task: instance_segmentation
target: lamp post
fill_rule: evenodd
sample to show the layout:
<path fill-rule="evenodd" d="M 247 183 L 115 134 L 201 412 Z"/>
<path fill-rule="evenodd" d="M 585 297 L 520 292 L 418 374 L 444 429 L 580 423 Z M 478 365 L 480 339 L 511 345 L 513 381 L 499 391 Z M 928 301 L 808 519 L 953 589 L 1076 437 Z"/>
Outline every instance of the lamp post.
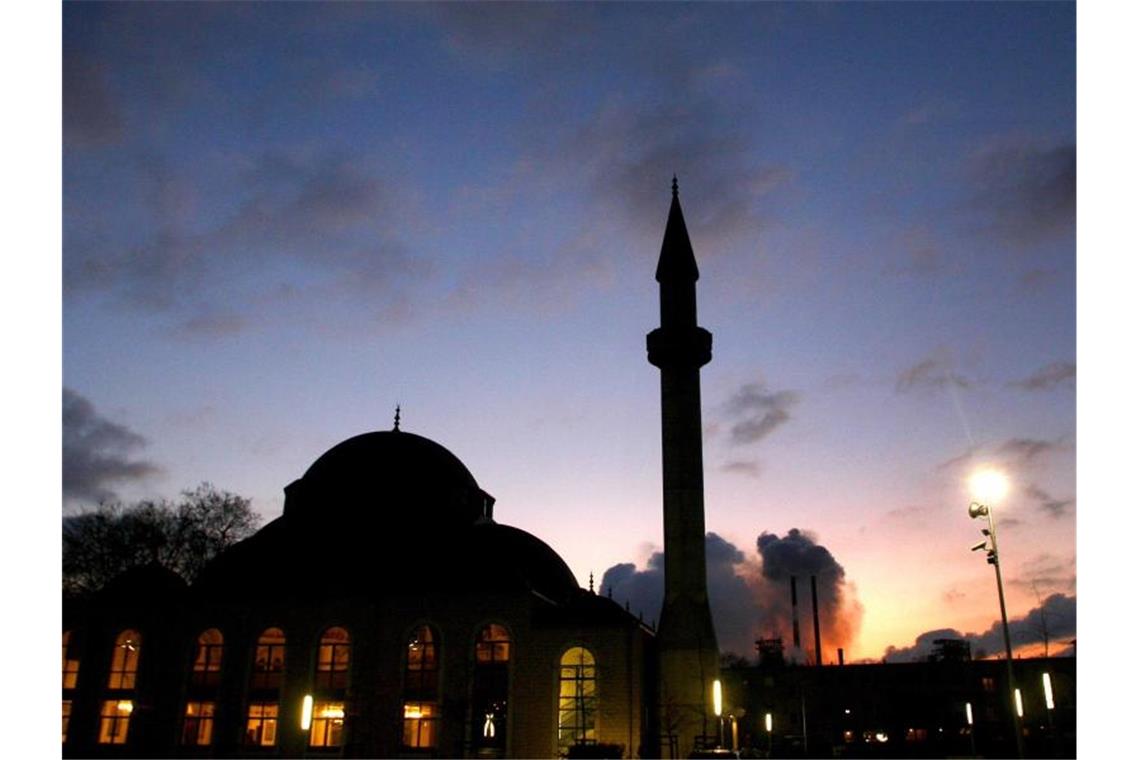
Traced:
<path fill-rule="evenodd" d="M 1002 473 L 992 469 L 984 469 L 975 473 L 969 481 L 976 501 L 970 504 L 968 513 L 971 518 L 986 517 L 988 521 L 988 528 L 982 528 L 982 534 L 989 540 L 989 545 L 984 541 L 971 547 L 972 551 L 986 549 L 987 562 L 994 566 L 998 591 L 1006 658 L 1007 679 L 1011 701 L 1016 702 L 1016 709 L 1011 710 L 1017 753 L 1018 758 L 1024 758 L 1024 752 L 1021 725 L 1019 692 L 1015 684 L 1012 665 L 1012 653 L 1000 566 L 997 532 L 992 510 L 992 504 L 1001 498 L 1008 489 L 1008 481 Z"/>
<path fill-rule="evenodd" d="M 966 702 L 965 709 L 971 748 L 971 756 L 976 758 L 977 754 L 976 745 L 973 726 L 974 726 L 972 706 L 970 702 Z"/>

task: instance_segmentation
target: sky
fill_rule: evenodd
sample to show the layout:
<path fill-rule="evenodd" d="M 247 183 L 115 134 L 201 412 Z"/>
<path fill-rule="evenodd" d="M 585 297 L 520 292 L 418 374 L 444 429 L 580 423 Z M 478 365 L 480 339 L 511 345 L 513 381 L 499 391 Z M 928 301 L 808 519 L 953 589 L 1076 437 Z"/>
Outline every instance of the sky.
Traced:
<path fill-rule="evenodd" d="M 1076 635 L 1076 9 L 1069 3 L 612 5 L 67 4 L 62 9 L 63 514 L 109 502 L 172 497 L 204 480 L 248 497 L 267 521 L 281 513 L 284 487 L 336 442 L 365 431 L 389 429 L 398 402 L 404 429 L 434 439 L 457 455 L 496 501 L 495 518 L 537 534 L 564 557 L 584 587 L 590 575 L 651 620 L 661 541 L 659 373 L 645 359 L 645 334 L 658 324 L 655 268 L 675 174 L 699 268 L 698 321 L 713 334 L 713 361 L 701 371 L 710 592 L 722 648 L 745 649 L 754 637 L 788 633 L 786 574 L 818 572 L 824 587 L 825 658 L 844 645 L 848 660 L 918 657 L 932 639 L 953 631 L 993 654 L 997 601 L 991 566 L 968 548 L 982 538 L 968 514 L 967 475 L 985 463 L 1008 472 L 1011 492 L 996 508 L 1009 615 L 1025 646 L 1042 618 L 1053 628 L 1055 652 Z"/>

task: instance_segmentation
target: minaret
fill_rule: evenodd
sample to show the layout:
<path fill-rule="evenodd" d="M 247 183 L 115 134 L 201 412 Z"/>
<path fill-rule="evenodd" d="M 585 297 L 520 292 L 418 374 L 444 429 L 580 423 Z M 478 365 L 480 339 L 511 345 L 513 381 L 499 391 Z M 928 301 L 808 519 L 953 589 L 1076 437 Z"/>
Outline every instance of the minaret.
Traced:
<path fill-rule="evenodd" d="M 677 735 L 680 756 L 689 756 L 697 736 L 708 730 L 715 734 L 711 703 L 712 680 L 719 678 L 719 655 L 707 596 L 703 486 L 702 436 L 699 369 L 711 360 L 712 335 L 697 324 L 695 284 L 699 274 L 679 202 L 677 183 L 674 176 L 671 204 L 656 274 L 660 290 L 661 326 L 647 335 L 648 361 L 661 370 L 665 591 L 657 637 L 660 666 L 660 704 L 662 711 L 661 733 Z"/>

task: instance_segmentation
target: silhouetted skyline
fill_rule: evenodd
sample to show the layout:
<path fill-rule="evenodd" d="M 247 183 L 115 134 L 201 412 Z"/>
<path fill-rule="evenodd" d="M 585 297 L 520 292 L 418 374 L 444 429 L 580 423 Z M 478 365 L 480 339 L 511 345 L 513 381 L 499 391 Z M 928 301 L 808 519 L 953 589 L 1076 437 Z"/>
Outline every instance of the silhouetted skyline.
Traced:
<path fill-rule="evenodd" d="M 388 430 L 398 403 L 402 428 L 443 443 L 480 475 L 504 520 L 541 536 L 568 562 L 581 584 L 627 562 L 645 574 L 662 544 L 657 372 L 644 361 L 644 333 L 656 323 L 655 264 L 675 172 L 701 273 L 699 323 L 716 335 L 715 361 L 702 371 L 706 526 L 724 546 L 708 560 L 715 619 L 717 581 L 762 590 L 760 539 L 806 537 L 841 567 L 851 626 L 847 658 L 878 657 L 933 630 L 987 633 L 997 616 L 991 569 L 968 551 L 978 528 L 966 515 L 965 474 L 983 460 L 1008 467 L 1015 488 L 998 513 L 1011 618 L 1019 619 L 1057 593 L 1064 611 L 1075 593 L 1075 16 L 1072 4 L 1009 4 L 505 6 L 65 4 L 64 11 L 64 511 L 102 499 L 170 496 L 205 479 L 246 497 L 268 518 L 281 513 L 283 486 L 328 446 L 366 429 Z"/>

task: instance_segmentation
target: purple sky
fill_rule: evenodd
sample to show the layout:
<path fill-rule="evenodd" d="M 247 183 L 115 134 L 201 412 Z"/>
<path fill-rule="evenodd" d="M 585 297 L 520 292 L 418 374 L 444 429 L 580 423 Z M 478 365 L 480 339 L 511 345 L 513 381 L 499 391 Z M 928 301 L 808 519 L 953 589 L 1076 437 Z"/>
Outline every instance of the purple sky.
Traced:
<path fill-rule="evenodd" d="M 999 511 L 1011 617 L 1022 617 L 1052 594 L 1075 597 L 1075 130 L 1075 13 L 1073 4 L 532 5 L 65 4 L 63 14 L 63 336 L 65 513 L 104 499 L 170 497 L 204 479 L 249 497 L 268 519 L 280 513 L 283 488 L 330 446 L 361 431 L 389 428 L 398 401 L 405 428 L 448 446 L 497 499 L 496 518 L 538 534 L 565 558 L 582 582 L 623 561 L 644 565 L 661 544 L 658 373 L 645 361 L 644 334 L 657 325 L 655 270 L 674 172 L 699 265 L 699 322 L 714 334 L 713 361 L 703 371 L 707 525 L 743 556 L 728 563 L 741 578 L 758 571 L 757 536 L 806 530 L 845 570 L 849 658 L 877 657 L 935 628 L 985 634 L 997 612 L 991 568 L 966 548 L 981 537 L 967 515 L 966 474 L 983 461 L 1005 466 L 1014 486 Z M 754 634 L 776 624 L 757 617 Z"/>

